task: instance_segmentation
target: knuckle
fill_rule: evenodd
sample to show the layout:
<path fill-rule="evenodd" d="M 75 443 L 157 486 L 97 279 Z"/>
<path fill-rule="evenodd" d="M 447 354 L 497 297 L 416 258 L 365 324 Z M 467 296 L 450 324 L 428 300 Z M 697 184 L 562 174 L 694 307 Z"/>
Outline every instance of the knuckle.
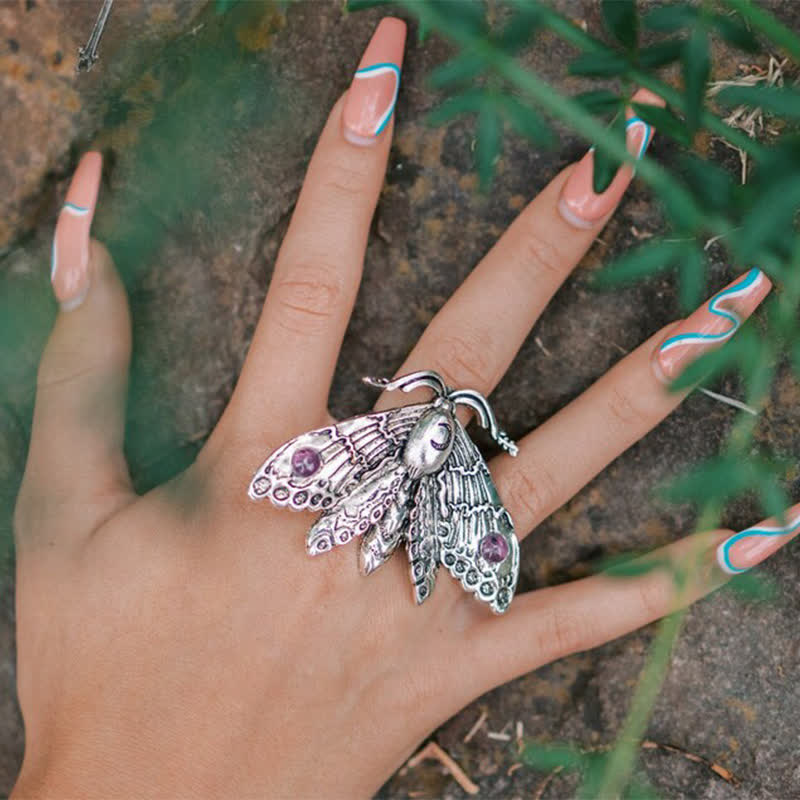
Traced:
<path fill-rule="evenodd" d="M 323 192 L 335 204 L 339 200 L 351 203 L 356 200 L 361 200 L 364 196 L 364 185 L 368 179 L 368 175 L 365 169 L 339 162 L 329 162 L 324 165 L 323 170 L 324 177 L 321 182 Z"/>
<path fill-rule="evenodd" d="M 566 271 L 564 258 L 554 243 L 543 236 L 541 232 L 532 225 L 528 225 L 522 238 L 523 246 L 522 259 L 524 267 L 533 280 L 537 282 L 542 279 L 558 283 L 564 279 Z"/>
<path fill-rule="evenodd" d="M 560 606 L 553 606 L 542 613 L 540 627 L 537 633 L 537 640 L 538 650 L 546 661 L 554 661 L 586 648 L 586 626 L 580 617 Z"/>
<path fill-rule="evenodd" d="M 550 513 L 557 502 L 558 493 L 556 479 L 549 470 L 536 463 L 521 469 L 512 469 L 498 487 L 508 509 L 518 526 L 528 528 L 533 527 Z"/>
<path fill-rule="evenodd" d="M 611 423 L 618 428 L 624 428 L 649 426 L 650 415 L 646 406 L 637 392 L 632 392 L 615 385 L 607 397 L 607 410 Z"/>
<path fill-rule="evenodd" d="M 329 264 L 316 263 L 314 264 L 295 264 L 286 270 L 286 275 L 278 280 L 274 287 L 274 308 L 278 324 L 294 333 L 315 333 L 326 328 L 329 320 L 336 315 L 341 306 L 344 290 L 336 267 Z"/>
<path fill-rule="evenodd" d="M 490 391 L 496 384 L 498 377 L 489 337 L 475 329 L 458 333 L 448 333 L 438 338 L 434 350 L 433 358 L 434 368 L 442 374 L 448 384 L 452 386 L 469 388 L 484 392 Z"/>

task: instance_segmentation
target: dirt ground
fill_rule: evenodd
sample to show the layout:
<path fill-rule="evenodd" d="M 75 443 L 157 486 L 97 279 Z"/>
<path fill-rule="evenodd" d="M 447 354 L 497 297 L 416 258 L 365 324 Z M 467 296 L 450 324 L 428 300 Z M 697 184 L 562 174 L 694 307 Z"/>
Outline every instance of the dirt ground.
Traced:
<path fill-rule="evenodd" d="M 339 0 L 300 1 L 285 11 L 266 3 L 223 14 L 201 0 L 118 0 L 94 71 L 75 77 L 76 49 L 87 37 L 100 2 L 0 0 L 0 483 L 0 520 L 5 564 L 0 579 L 0 794 L 12 787 L 24 742 L 15 697 L 13 570 L 10 515 L 25 459 L 38 356 L 56 311 L 48 283 L 49 238 L 77 157 L 90 146 L 103 149 L 107 168 L 94 230 L 109 246 L 129 288 L 135 323 L 135 347 L 127 451 L 138 489 L 145 490 L 189 464 L 224 408 L 246 352 L 309 154 L 330 105 L 344 89 L 379 13 L 344 14 Z M 344 416 L 366 406 L 371 393 L 358 382 L 362 374 L 391 374 L 439 307 L 523 206 L 561 168 L 582 154 L 585 145 L 565 130 L 557 149 L 544 152 L 509 134 L 490 194 L 480 195 L 472 165 L 473 122 L 468 119 L 431 129 L 424 119 L 439 97 L 426 84 L 426 74 L 450 52 L 436 37 L 419 44 L 413 32 L 409 41 L 390 165 L 367 256 L 364 280 L 335 381 L 331 409 Z M 725 590 L 697 604 L 689 614 L 646 737 L 660 746 L 644 750 L 640 767 L 664 798 L 800 798 L 798 743 L 800 647 L 800 543 L 794 542 L 760 569 L 777 590 L 771 603 L 744 602 Z M 573 741 L 590 750 L 610 744 L 619 729 L 654 632 L 652 626 L 596 650 L 552 664 L 481 697 L 433 735 L 489 798 L 568 798 L 576 791 L 573 775 L 543 775 L 518 764 L 517 732 L 542 741 Z M 643 185 L 634 183 L 619 211 L 536 326 L 492 401 L 509 433 L 519 436 L 566 404 L 623 355 L 679 314 L 674 282 L 668 275 L 622 292 L 596 293 L 589 277 L 605 261 L 663 227 L 657 204 Z M 670 542 L 692 529 L 692 514 L 655 498 L 653 489 L 686 467 L 715 453 L 733 419 L 733 409 L 698 393 L 542 525 L 522 548 L 521 590 L 550 585 L 586 574 L 596 558 Z M 800 451 L 797 386 L 782 372 L 759 428 L 758 442 L 786 458 Z M 436 760 L 399 771 L 381 790 L 380 797 L 464 797 L 464 792 Z M 581 92 L 588 84 L 565 74 L 571 51 L 549 38 L 525 53 L 525 62 L 562 91 Z M 575 0 L 557 5 L 596 33 L 601 27 L 597 2 Z M 719 288 L 737 272 L 713 247 L 709 288 Z M 767 62 L 720 50 L 713 66 L 718 77 L 732 77 L 741 61 Z M 758 519 L 758 508 L 743 502 L 730 507 L 725 524 L 742 528 Z M 702 143 L 707 156 L 736 168 L 737 154 L 709 138 Z M 651 154 L 668 165 L 678 151 L 657 136 Z M 800 5 L 786 0 L 775 8 L 797 28 Z M 681 751 L 699 756 L 735 775 L 735 784 Z M 464 738 L 484 712 L 486 719 L 467 742 Z M 735 381 L 716 388 L 736 396 Z"/>

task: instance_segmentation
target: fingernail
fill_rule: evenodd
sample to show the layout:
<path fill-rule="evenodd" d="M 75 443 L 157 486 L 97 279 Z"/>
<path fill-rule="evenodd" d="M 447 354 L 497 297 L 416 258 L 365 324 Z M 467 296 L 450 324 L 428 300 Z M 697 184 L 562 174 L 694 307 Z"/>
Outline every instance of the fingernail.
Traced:
<path fill-rule="evenodd" d="M 572 226 L 584 229 L 590 228 L 609 214 L 619 203 L 633 176 L 633 169 L 627 164 L 621 167 L 605 192 L 597 195 L 593 189 L 593 176 L 594 156 L 592 147 L 573 169 L 562 189 L 558 204 L 560 215 Z M 626 113 L 627 119 L 627 128 L 626 139 L 628 151 L 639 159 L 644 155 L 653 137 L 653 128 L 634 114 L 629 108 Z M 664 100 L 647 90 L 641 89 L 633 95 L 633 101 L 652 105 L 665 106 Z"/>
<path fill-rule="evenodd" d="M 800 503 L 787 510 L 785 517 L 786 524 L 781 527 L 773 517 L 735 534 L 721 543 L 716 550 L 717 562 L 722 570 L 728 574 L 733 575 L 745 572 L 763 561 L 777 551 L 800 532 Z"/>
<path fill-rule="evenodd" d="M 687 365 L 703 354 L 719 346 L 732 337 L 743 323 L 754 311 L 770 291 L 772 284 L 762 271 L 754 268 L 740 276 L 679 324 L 655 350 L 653 364 L 657 377 L 667 384 L 675 379 Z"/>
<path fill-rule="evenodd" d="M 343 113 L 343 132 L 346 139 L 352 143 L 361 146 L 373 144 L 387 126 L 394 110 L 398 94 L 406 33 L 406 25 L 402 20 L 386 16 L 378 25 L 364 53 L 346 97 Z"/>
<path fill-rule="evenodd" d="M 62 310 L 69 311 L 79 306 L 86 297 L 89 287 L 89 253 L 90 231 L 101 177 L 102 157 L 99 152 L 89 152 L 82 157 L 74 174 L 55 228 L 51 258 L 51 281 L 53 290 Z"/>

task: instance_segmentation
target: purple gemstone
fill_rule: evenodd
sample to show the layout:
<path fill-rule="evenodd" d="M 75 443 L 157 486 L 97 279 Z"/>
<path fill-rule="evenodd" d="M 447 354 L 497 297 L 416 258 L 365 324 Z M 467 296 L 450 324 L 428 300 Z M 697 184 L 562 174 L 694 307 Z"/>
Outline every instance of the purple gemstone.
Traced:
<path fill-rule="evenodd" d="M 507 541 L 502 535 L 495 533 L 486 534 L 480 541 L 479 546 L 480 555 L 487 561 L 493 564 L 501 563 L 508 556 L 509 548 Z"/>
<path fill-rule="evenodd" d="M 308 447 L 304 447 L 297 450 L 293 455 L 291 461 L 292 471 L 295 476 L 306 478 L 312 476 L 318 471 L 321 465 L 321 460 L 319 454 L 315 449 Z"/>

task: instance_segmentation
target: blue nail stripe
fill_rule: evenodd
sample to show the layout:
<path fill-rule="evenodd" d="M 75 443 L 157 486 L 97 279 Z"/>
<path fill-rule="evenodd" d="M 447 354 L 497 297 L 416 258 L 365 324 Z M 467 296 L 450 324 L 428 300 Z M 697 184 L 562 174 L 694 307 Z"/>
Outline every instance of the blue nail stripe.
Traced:
<path fill-rule="evenodd" d="M 647 149 L 652 138 L 653 132 L 652 127 L 638 116 L 633 116 L 626 121 L 626 131 L 635 124 L 641 124 L 644 128 L 644 136 L 640 145 L 639 151 L 636 155 L 637 160 L 641 159 Z"/>
<path fill-rule="evenodd" d="M 761 280 L 763 273 L 758 268 L 753 268 L 739 281 L 716 295 L 708 302 L 708 311 L 730 322 L 731 326 L 727 331 L 717 334 L 705 334 L 694 332 L 673 336 L 666 339 L 660 348 L 660 352 L 664 352 L 675 347 L 698 343 L 722 342 L 732 337 L 742 324 L 742 319 L 734 312 L 723 309 L 718 306 L 723 300 L 746 294 Z"/>
<path fill-rule="evenodd" d="M 733 565 L 730 558 L 730 551 L 733 545 L 744 538 L 752 536 L 763 536 L 772 537 L 793 534 L 800 530 L 800 514 L 783 527 L 767 526 L 758 526 L 747 529 L 730 537 L 718 547 L 717 554 L 718 563 L 723 570 L 730 574 L 738 574 L 746 571 L 750 568 L 739 568 Z"/>
<path fill-rule="evenodd" d="M 373 76 L 390 72 L 395 75 L 395 86 L 393 96 L 390 105 L 379 120 L 373 135 L 378 136 L 385 128 L 391 117 L 397 101 L 399 90 L 401 71 L 399 66 L 391 62 L 381 62 L 357 70 L 355 74 L 355 78 L 368 78 Z"/>
<path fill-rule="evenodd" d="M 65 202 L 63 208 L 63 209 L 72 213 L 77 216 L 85 216 L 90 212 L 90 208 L 80 206 L 76 204 L 69 202 Z"/>

